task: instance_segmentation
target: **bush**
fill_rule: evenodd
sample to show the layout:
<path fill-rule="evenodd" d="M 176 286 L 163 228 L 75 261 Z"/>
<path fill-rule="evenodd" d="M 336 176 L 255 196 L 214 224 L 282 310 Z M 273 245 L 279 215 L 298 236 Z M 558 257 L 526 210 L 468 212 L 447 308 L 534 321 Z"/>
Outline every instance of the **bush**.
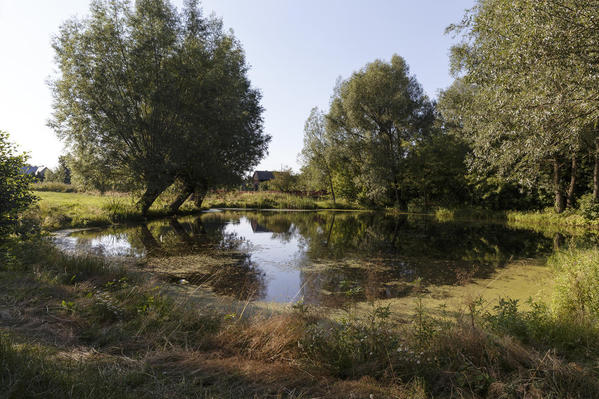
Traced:
<path fill-rule="evenodd" d="M 8 142 L 8 134 L 0 130 L 0 243 L 10 235 L 14 234 L 19 221 L 19 215 L 29 207 L 36 199 L 29 189 L 29 185 L 32 179 L 31 176 L 24 174 L 21 170 L 26 166 L 25 162 L 26 158 L 24 155 L 15 155 L 15 146 Z"/>
<path fill-rule="evenodd" d="M 438 221 L 442 222 L 449 221 L 453 221 L 454 219 L 454 211 L 450 210 L 446 208 L 438 208 L 435 212 L 435 216 L 437 220 Z"/>
<path fill-rule="evenodd" d="M 585 219 L 590 220 L 594 220 L 599 218 L 599 203 L 595 202 L 592 194 L 584 194 L 579 200 L 579 209 L 581 214 Z"/>

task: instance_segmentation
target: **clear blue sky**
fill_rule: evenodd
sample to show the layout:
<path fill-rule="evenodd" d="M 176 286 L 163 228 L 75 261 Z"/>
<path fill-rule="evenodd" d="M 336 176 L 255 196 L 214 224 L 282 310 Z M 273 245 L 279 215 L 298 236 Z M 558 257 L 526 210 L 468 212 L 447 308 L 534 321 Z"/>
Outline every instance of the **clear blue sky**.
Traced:
<path fill-rule="evenodd" d="M 208 0 L 201 2 L 206 14 L 214 13 L 223 18 L 225 27 L 233 29 L 244 48 L 251 68 L 250 80 L 263 94 L 265 129 L 273 137 L 268 156 L 260 163 L 259 169 L 279 169 L 283 164 L 298 169 L 297 156 L 302 146 L 304 122 L 313 106 L 327 109 L 336 79 L 340 76 L 344 78 L 375 59 L 389 60 L 393 53 L 403 56 L 429 96 L 433 98 L 452 82 L 448 70 L 448 52 L 453 40 L 443 32 L 446 26 L 461 19 L 465 9 L 472 7 L 474 0 Z M 64 147 L 45 124 L 51 113 L 51 96 L 45 81 L 54 72 L 53 55 L 49 40 L 63 21 L 74 15 L 86 16 L 89 1 L 85 0 L 0 0 L 0 129 L 8 131 L 21 150 L 29 152 L 32 163 L 54 166 Z M 174 4 L 179 6 L 183 0 L 175 0 Z"/>

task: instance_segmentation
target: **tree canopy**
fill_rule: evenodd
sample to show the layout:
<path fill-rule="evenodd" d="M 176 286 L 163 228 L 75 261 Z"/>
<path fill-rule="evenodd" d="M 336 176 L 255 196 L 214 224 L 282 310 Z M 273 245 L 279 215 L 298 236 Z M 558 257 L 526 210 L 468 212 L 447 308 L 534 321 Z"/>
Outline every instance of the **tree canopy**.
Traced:
<path fill-rule="evenodd" d="M 91 3 L 90 16 L 81 20 L 73 19 L 63 24 L 53 42 L 59 74 L 51 83 L 54 95 L 54 112 L 50 124 L 61 138 L 66 139 L 77 155 L 93 154 L 94 162 L 109 165 L 111 169 L 139 184 L 144 191 L 138 205 L 145 214 L 157 196 L 178 179 L 183 181 L 187 196 L 198 187 L 202 189 L 239 180 L 249 168 L 254 167 L 265 153 L 270 139 L 263 131 L 259 91 L 250 86 L 243 49 L 232 34 L 224 32 L 220 20 L 204 17 L 196 1 L 189 0 L 180 14 L 167 0 L 137 0 L 134 5 L 130 0 L 96 0 Z"/>
<path fill-rule="evenodd" d="M 421 183 L 416 175 L 415 159 L 422 155 L 422 146 L 432 138 L 434 127 L 434 105 L 424 94 L 420 85 L 410 73 L 405 60 L 395 54 L 389 62 L 378 60 L 370 63 L 347 79 L 339 81 L 333 95 L 330 108 L 326 115 L 314 108 L 306 122 L 302 158 L 304 171 L 312 176 L 332 193 L 348 199 L 379 206 L 395 205 L 406 209 L 409 201 L 415 197 L 416 186 Z"/>
<path fill-rule="evenodd" d="M 481 170 L 488 170 L 527 185 L 535 185 L 551 171 L 556 210 L 561 212 L 566 204 L 572 205 L 579 158 L 587 152 L 583 149 L 595 140 L 592 128 L 598 115 L 596 43 L 599 38 L 596 27 L 596 19 L 599 15 L 599 2 L 574 0 L 539 1 L 535 0 L 479 0 L 459 24 L 451 26 L 448 30 L 460 36 L 461 42 L 452 49 L 452 70 L 459 80 L 445 97 L 445 101 L 455 101 L 458 91 L 468 100 L 462 101 L 458 113 L 461 126 L 472 147 L 474 166 Z M 569 189 L 565 189 L 564 171 L 569 171 L 571 176 Z M 452 106 L 442 106 L 448 119 L 457 117 L 450 115 Z"/>

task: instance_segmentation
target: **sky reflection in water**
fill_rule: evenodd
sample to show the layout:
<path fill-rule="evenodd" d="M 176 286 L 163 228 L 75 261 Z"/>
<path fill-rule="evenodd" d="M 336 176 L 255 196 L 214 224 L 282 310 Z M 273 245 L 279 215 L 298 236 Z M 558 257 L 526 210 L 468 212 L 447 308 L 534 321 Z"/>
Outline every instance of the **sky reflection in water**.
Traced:
<path fill-rule="evenodd" d="M 173 281 L 184 278 L 193 283 L 209 287 L 217 293 L 238 298 L 279 302 L 293 302 L 302 299 L 307 303 L 335 306 L 347 302 L 406 296 L 430 285 L 460 285 L 474 278 L 490 277 L 500 268 L 514 260 L 545 256 L 553 250 L 555 237 L 530 230 L 511 228 L 499 223 L 438 222 L 430 216 L 401 215 L 392 216 L 374 213 L 343 212 L 234 212 L 204 213 L 198 217 L 162 220 L 145 224 L 59 235 L 55 241 L 62 249 L 103 256 L 137 258 L 147 266 L 160 265 L 160 272 Z"/>

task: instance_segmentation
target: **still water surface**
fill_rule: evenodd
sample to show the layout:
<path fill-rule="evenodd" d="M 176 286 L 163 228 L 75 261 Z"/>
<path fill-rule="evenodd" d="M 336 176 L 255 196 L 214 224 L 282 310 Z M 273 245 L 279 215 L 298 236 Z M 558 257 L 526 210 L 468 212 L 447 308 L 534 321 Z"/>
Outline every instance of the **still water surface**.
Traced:
<path fill-rule="evenodd" d="M 278 302 L 294 302 L 302 299 L 306 303 L 333 306 L 352 301 L 407 297 L 419 290 L 437 286 L 460 286 L 477 279 L 490 279 L 507 266 L 521 260 L 538 259 L 550 254 L 555 244 L 553 236 L 522 228 L 513 228 L 500 223 L 440 222 L 429 216 L 407 215 L 388 215 L 366 212 L 262 212 L 225 211 L 204 213 L 200 216 L 163 220 L 137 225 L 60 234 L 54 239 L 62 250 L 88 253 L 111 258 L 125 258 L 174 282 L 181 280 L 208 288 L 219 294 L 237 298 Z"/>

